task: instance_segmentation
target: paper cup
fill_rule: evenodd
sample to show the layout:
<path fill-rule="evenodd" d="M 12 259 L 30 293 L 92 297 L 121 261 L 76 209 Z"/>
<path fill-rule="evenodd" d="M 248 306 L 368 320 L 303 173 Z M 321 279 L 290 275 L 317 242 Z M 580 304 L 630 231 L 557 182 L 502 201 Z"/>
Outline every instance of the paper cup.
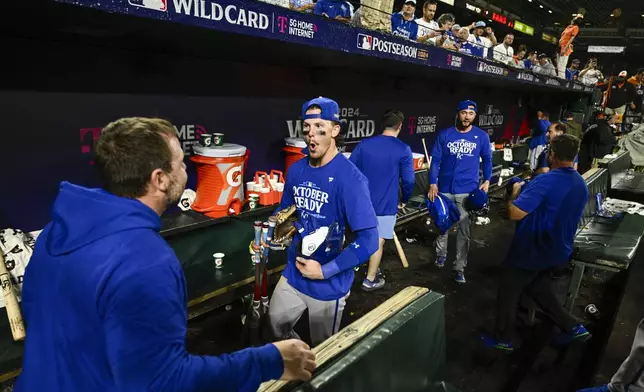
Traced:
<path fill-rule="evenodd" d="M 211 147 L 212 145 L 212 134 L 210 134 L 204 133 L 203 135 L 202 133 L 199 139 L 199 144 L 204 147 Z"/>
<path fill-rule="evenodd" d="M 276 187 L 278 192 L 283 192 L 284 190 L 284 183 L 277 183 Z"/>
<path fill-rule="evenodd" d="M 213 133 L 212 136 L 212 141 L 215 146 L 222 146 L 224 143 L 224 134 L 220 133 Z"/>
<path fill-rule="evenodd" d="M 256 209 L 258 207 L 259 203 L 259 195 L 254 193 L 250 193 L 252 194 L 249 194 L 249 208 L 252 210 Z"/>
<path fill-rule="evenodd" d="M 254 192 L 255 182 L 251 181 L 246 183 L 246 190 L 249 194 L 253 192 Z"/>
<path fill-rule="evenodd" d="M 225 255 L 224 253 L 214 253 L 213 256 L 215 263 L 215 268 L 217 268 L 218 269 L 223 267 L 223 259 Z"/>

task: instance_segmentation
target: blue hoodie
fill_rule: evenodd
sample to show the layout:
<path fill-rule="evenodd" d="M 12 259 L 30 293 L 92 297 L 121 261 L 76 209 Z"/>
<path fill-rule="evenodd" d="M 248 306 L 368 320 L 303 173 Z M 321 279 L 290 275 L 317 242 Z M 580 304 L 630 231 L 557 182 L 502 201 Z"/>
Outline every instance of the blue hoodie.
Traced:
<path fill-rule="evenodd" d="M 173 251 L 160 235 L 161 218 L 151 209 L 137 200 L 118 197 L 99 189 L 89 189 L 63 182 L 53 208 L 53 219 L 38 237 L 33 255 L 26 269 L 22 297 L 22 307 L 27 328 L 22 372 L 17 381 L 15 392 L 98 391 L 256 391 L 261 382 L 280 377 L 283 371 L 283 361 L 277 348 L 271 344 L 217 357 L 191 355 L 186 351 L 187 307 L 186 283 L 181 266 Z"/>
<path fill-rule="evenodd" d="M 383 216 L 396 215 L 398 211 L 399 184 L 402 178 L 402 196 L 400 201 L 406 204 L 411 196 L 415 182 L 413 156 L 409 146 L 395 137 L 383 135 L 378 135 L 362 140 L 351 153 L 350 160 L 365 176 L 368 180 L 369 192 L 374 209 L 377 216 Z"/>

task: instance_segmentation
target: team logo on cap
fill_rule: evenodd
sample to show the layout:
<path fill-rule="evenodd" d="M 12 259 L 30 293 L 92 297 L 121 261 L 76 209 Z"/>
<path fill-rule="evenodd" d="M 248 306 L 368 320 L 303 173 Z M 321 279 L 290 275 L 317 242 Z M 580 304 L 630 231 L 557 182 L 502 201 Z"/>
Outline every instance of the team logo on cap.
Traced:
<path fill-rule="evenodd" d="M 127 0 L 130 5 L 159 11 L 167 11 L 167 0 Z"/>

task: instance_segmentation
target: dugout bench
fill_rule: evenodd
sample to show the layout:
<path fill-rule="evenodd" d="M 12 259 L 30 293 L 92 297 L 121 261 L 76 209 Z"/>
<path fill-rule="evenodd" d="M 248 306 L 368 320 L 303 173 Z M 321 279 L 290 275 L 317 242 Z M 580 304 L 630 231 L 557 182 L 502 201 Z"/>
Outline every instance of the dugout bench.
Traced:
<path fill-rule="evenodd" d="M 644 233 L 644 216 L 625 214 L 620 218 L 608 218 L 597 215 L 598 211 L 597 194 L 606 195 L 609 191 L 609 185 L 610 179 L 608 170 L 601 168 L 595 168 L 584 174 L 590 196 L 585 208 L 574 243 L 573 272 L 567 294 L 565 308 L 570 312 L 572 311 L 585 271 L 594 268 L 614 272 L 628 271 Z"/>
<path fill-rule="evenodd" d="M 608 197 L 622 200 L 631 201 L 644 204 L 644 173 L 632 171 L 632 160 L 628 151 L 620 150 L 614 158 L 598 160 L 599 168 L 605 168 L 608 172 L 609 178 L 608 193 Z"/>

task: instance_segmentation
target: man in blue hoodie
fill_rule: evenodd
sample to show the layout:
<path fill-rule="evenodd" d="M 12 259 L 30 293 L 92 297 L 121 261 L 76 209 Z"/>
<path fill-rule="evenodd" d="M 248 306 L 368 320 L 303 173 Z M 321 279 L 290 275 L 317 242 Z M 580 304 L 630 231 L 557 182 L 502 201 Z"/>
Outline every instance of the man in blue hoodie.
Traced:
<path fill-rule="evenodd" d="M 22 297 L 22 307 L 27 328 L 22 371 L 15 388 L 16 392 L 120 391 L 256 391 L 261 382 L 273 379 L 310 379 L 315 366 L 315 357 L 306 344 L 295 340 L 279 342 L 218 357 L 190 355 L 186 350 L 187 306 L 186 283 L 181 265 L 173 251 L 160 235 L 161 215 L 169 204 L 176 203 L 182 194 L 187 178 L 182 151 L 173 125 L 165 120 L 142 118 L 123 118 L 107 125 L 96 145 L 95 160 L 103 189 L 90 189 L 63 182 L 52 210 L 53 218 L 39 236 L 25 273 Z"/>
<path fill-rule="evenodd" d="M 427 196 L 432 202 L 439 191 L 456 203 L 461 215 L 458 225 L 456 252 L 456 257 L 453 268 L 453 278 L 458 283 L 465 283 L 464 269 L 467 264 L 470 240 L 470 218 L 464 204 L 470 193 L 478 188 L 487 192 L 489 187 L 492 173 L 492 151 L 488 134 L 480 128 L 472 125 L 477 113 L 477 104 L 473 101 L 467 100 L 459 103 L 456 125 L 440 132 L 433 148 L 431 165 L 429 174 L 430 178 L 430 188 Z M 440 268 L 444 266 L 447 256 L 448 232 L 436 238 L 436 257 L 435 265 Z M 483 182 L 479 187 L 479 168 L 482 162 L 483 172 Z"/>
<path fill-rule="evenodd" d="M 398 139 L 404 120 L 404 114 L 396 110 L 387 110 L 383 116 L 383 130 L 382 134 L 363 140 L 352 152 L 350 159 L 367 178 L 372 202 L 378 221 L 379 249 L 370 257 L 367 275 L 362 284 L 362 289 L 370 291 L 383 287 L 385 282 L 378 272 L 385 240 L 393 238 L 398 209 L 403 208 L 410 198 L 415 183 L 413 157 L 410 147 Z M 402 196 L 399 203 L 398 197 L 399 183 L 402 178 Z"/>
<path fill-rule="evenodd" d="M 342 314 L 354 277 L 354 267 L 366 262 L 378 248 L 377 218 L 371 203 L 366 177 L 337 149 L 336 140 L 340 135 L 341 127 L 338 104 L 331 99 L 320 97 L 304 103 L 302 109 L 303 133 L 308 146 L 309 155 L 294 163 L 289 169 L 279 210 L 295 205 L 300 223 L 308 229 L 302 236 L 298 234 L 287 251 L 287 266 L 275 288 L 270 302 L 269 317 L 273 332 L 280 338 L 297 336 L 292 329 L 307 307 L 309 312 L 309 328 L 313 345 L 319 344 L 339 330 Z M 344 248 L 344 235 L 347 225 L 355 234 L 355 240 Z M 317 241 L 308 242 L 312 238 Z"/>

